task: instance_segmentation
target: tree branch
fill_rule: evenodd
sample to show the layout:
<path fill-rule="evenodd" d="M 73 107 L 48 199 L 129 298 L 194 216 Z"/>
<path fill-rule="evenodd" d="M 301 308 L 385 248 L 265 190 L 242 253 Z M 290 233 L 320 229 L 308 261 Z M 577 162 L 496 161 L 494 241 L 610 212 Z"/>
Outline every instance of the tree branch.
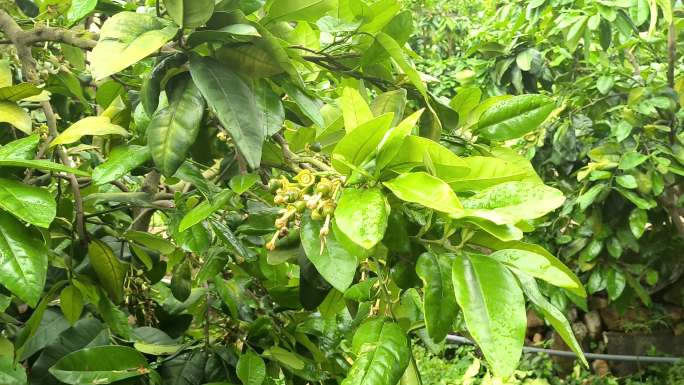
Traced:
<path fill-rule="evenodd" d="M 97 42 L 93 39 L 81 37 L 82 35 L 91 33 L 85 31 L 79 32 L 61 28 L 42 26 L 29 30 L 23 30 L 6 11 L 0 9 L 0 30 L 4 31 L 10 42 L 16 46 L 18 44 L 28 47 L 32 44 L 45 41 L 60 42 L 75 46 L 84 49 L 90 49 L 94 48 Z"/>

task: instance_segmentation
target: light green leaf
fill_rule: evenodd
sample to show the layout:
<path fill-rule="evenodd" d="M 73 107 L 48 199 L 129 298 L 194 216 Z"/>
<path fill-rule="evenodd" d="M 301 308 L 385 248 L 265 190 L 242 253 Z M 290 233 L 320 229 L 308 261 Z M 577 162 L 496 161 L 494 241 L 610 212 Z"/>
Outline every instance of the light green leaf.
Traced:
<path fill-rule="evenodd" d="M 262 120 L 263 116 L 252 86 L 230 69 L 213 59 L 205 57 L 192 56 L 190 62 L 190 70 L 193 79 L 223 126 L 227 129 L 238 149 L 245 159 L 250 168 L 255 169 L 260 165 L 263 142 L 266 134 Z"/>
<path fill-rule="evenodd" d="M 123 178 L 127 173 L 151 159 L 151 154 L 149 148 L 145 146 L 130 145 L 132 146 L 122 146 L 114 148 L 105 162 L 99 165 L 93 170 L 92 177 L 93 181 L 99 185 Z"/>
<path fill-rule="evenodd" d="M 41 94 L 41 89 L 30 83 L 21 83 L 13 86 L 0 87 L 0 101 L 7 101 L 14 102 L 34 96 Z"/>
<path fill-rule="evenodd" d="M 99 240 L 92 240 L 88 246 L 88 254 L 91 266 L 95 272 L 103 288 L 114 302 L 119 304 L 123 299 L 123 286 L 127 269 L 123 263 L 115 256 L 111 248 L 105 243 Z"/>
<path fill-rule="evenodd" d="M 647 160 L 649 157 L 646 155 L 641 154 L 635 151 L 630 151 L 623 154 L 620 160 L 618 167 L 621 170 L 629 170 L 638 166 Z"/>
<path fill-rule="evenodd" d="M 635 208 L 629 215 L 629 226 L 632 233 L 637 239 L 641 238 L 645 231 L 647 227 L 648 223 L 648 216 L 647 211 L 639 208 Z"/>
<path fill-rule="evenodd" d="M 129 240 L 136 242 L 144 246 L 157 251 L 165 255 L 171 254 L 175 251 L 176 247 L 174 244 L 158 235 L 153 234 L 146 232 L 141 231 L 129 230 L 124 233 L 124 237 Z"/>
<path fill-rule="evenodd" d="M 256 174 L 243 174 L 241 175 L 237 175 L 231 179 L 229 183 L 229 187 L 237 194 L 241 194 L 249 190 L 253 186 L 254 186 L 259 179 L 259 176 Z"/>
<path fill-rule="evenodd" d="M 82 349 L 69 354 L 63 357 L 53 366 L 48 371 L 62 383 L 77 385 L 82 384 L 108 384 L 149 373 L 149 365 L 146 359 L 141 353 L 130 347 L 110 345 Z"/>
<path fill-rule="evenodd" d="M 466 175 L 453 178 L 449 183 L 452 188 L 457 192 L 468 191 L 477 191 L 505 182 L 523 180 L 526 176 L 526 171 L 511 162 L 501 159 L 492 157 L 476 156 L 470 156 L 462 159 L 469 169 Z"/>
<path fill-rule="evenodd" d="M 335 157 L 339 157 L 348 163 L 355 166 L 361 166 L 365 161 L 369 159 L 376 150 L 390 127 L 393 117 L 392 112 L 373 119 L 359 126 L 354 130 L 348 133 L 338 142 L 333 151 L 333 157 L 332 164 L 335 169 L 343 174 L 348 174 L 352 171 L 350 167 L 343 162 L 336 160 Z"/>
<path fill-rule="evenodd" d="M 10 215 L 0 210 L 0 283 L 31 307 L 35 307 L 41 297 L 45 283 L 48 265 L 47 250 L 42 240 L 32 235 L 29 229 Z"/>
<path fill-rule="evenodd" d="M 320 232 L 323 225 L 322 221 L 313 221 L 306 215 L 302 221 L 300 234 L 302 246 L 308 259 L 311 261 L 323 278 L 339 291 L 343 292 L 349 287 L 353 280 L 358 264 L 358 258 L 349 251 L 337 240 L 333 229 L 329 229 L 327 236 L 321 236 Z"/>
<path fill-rule="evenodd" d="M 586 294 L 581 283 L 574 273 L 559 260 L 551 255 L 546 253 L 542 254 L 520 249 L 501 249 L 488 256 L 506 265 L 514 267 L 534 277 L 548 282 L 555 286 L 566 288 L 584 297 Z"/>
<path fill-rule="evenodd" d="M 5 122 L 10 124 L 19 130 L 29 135 L 32 133 L 32 123 L 31 118 L 27 111 L 20 107 L 15 102 L 7 101 L 0 101 L 0 122 Z"/>
<path fill-rule="evenodd" d="M 94 10 L 97 5 L 97 0 L 71 0 L 71 5 L 67 13 L 67 18 L 71 24 L 79 21 L 90 14 Z"/>
<path fill-rule="evenodd" d="M 620 175 L 615 178 L 616 182 L 621 186 L 628 189 L 635 189 L 639 186 L 638 185 L 636 178 L 632 175 L 626 174 L 624 175 Z"/>
<path fill-rule="evenodd" d="M 18 362 L 15 362 L 14 358 L 10 355 L 0 355 L 0 383 L 7 385 L 24 385 L 28 384 L 27 379 L 26 371 L 22 364 Z"/>
<path fill-rule="evenodd" d="M 477 133 L 482 137 L 491 140 L 503 141 L 518 138 L 536 129 L 543 123 L 553 110 L 555 106 L 554 100 L 546 96 L 530 94 L 531 95 L 521 95 L 498 102 L 487 109 L 480 117 L 477 128 Z"/>
<path fill-rule="evenodd" d="M 389 131 L 381 142 L 380 147 L 376 161 L 376 168 L 378 174 L 389 164 L 393 161 L 401 151 L 407 137 L 412 133 L 424 110 L 420 109 L 412 114 L 397 125 L 389 130 Z M 408 160 L 403 157 L 397 158 L 397 163 Z"/>
<path fill-rule="evenodd" d="M 522 352 L 526 327 L 526 313 L 523 295 L 514 275 L 500 263 L 483 255 L 462 255 L 457 257 L 453 265 L 452 276 L 456 299 L 463 312 L 467 328 L 489 363 L 492 371 L 496 376 L 507 377 L 515 370 Z"/>
<path fill-rule="evenodd" d="M 250 351 L 241 355 L 236 366 L 236 372 L 238 377 L 244 385 L 261 385 L 264 381 L 266 377 L 266 366 L 262 358 L 254 353 Z"/>
<path fill-rule="evenodd" d="M 45 171 L 64 172 L 73 174 L 79 176 L 91 176 L 88 172 L 66 166 L 46 160 L 33 160 L 11 159 L 0 159 L 0 167 L 15 167 L 37 169 Z"/>
<path fill-rule="evenodd" d="M 9 87 L 13 86 L 13 77 L 12 72 L 10 67 L 10 63 L 8 59 L 2 59 L 0 62 L 0 88 Z"/>
<path fill-rule="evenodd" d="M 178 230 L 182 232 L 199 223 L 210 216 L 210 215 L 219 210 L 226 207 L 227 203 L 236 195 L 232 190 L 224 190 L 214 196 L 212 201 L 206 200 L 202 202 L 186 213 L 180 222 Z"/>
<path fill-rule="evenodd" d="M 407 172 L 417 167 L 425 166 L 427 156 L 432 164 L 437 177 L 447 182 L 462 177 L 468 173 L 468 166 L 466 162 L 451 151 L 437 142 L 430 139 L 413 135 L 406 137 L 396 154 L 386 167 L 397 173 Z M 412 124 L 410 117 L 405 120 L 408 124 Z M 415 119 L 419 116 L 413 116 Z"/>
<path fill-rule="evenodd" d="M 438 254 L 430 252 L 426 252 L 420 255 L 416 263 L 416 273 L 423 282 L 424 302 L 424 314 L 426 326 L 429 335 L 434 342 L 441 342 L 452 329 L 457 313 L 457 307 L 452 280 L 452 266 L 454 259 L 454 255 L 444 254 Z"/>
<path fill-rule="evenodd" d="M 410 202 L 417 203 L 432 209 L 448 213 L 461 213 L 463 206 L 451 188 L 443 181 L 424 172 L 415 172 L 403 174 L 392 180 L 382 183 L 399 198 L 405 201 Z"/>
<path fill-rule="evenodd" d="M 389 213 L 389 206 L 383 193 L 379 188 L 360 189 L 352 188 L 347 188 L 343 190 L 334 213 L 337 225 L 342 232 L 352 241 L 366 249 L 372 249 L 384 236 L 387 225 Z"/>
<path fill-rule="evenodd" d="M 464 125 L 470 112 L 475 109 L 480 102 L 482 95 L 482 91 L 476 87 L 465 87 L 457 90 L 457 94 L 451 100 L 449 104 L 458 114 L 459 118 L 459 126 Z"/>
<path fill-rule="evenodd" d="M 362 124 L 373 119 L 373 114 L 365 99 L 363 97 L 356 89 L 349 87 L 344 87 L 341 99 L 341 106 L 343 114 L 344 123 L 346 132 L 349 133 Z"/>
<path fill-rule="evenodd" d="M 410 361 L 410 352 L 406 335 L 403 329 L 395 323 L 383 318 L 374 318 L 367 321 L 357 329 L 352 342 L 352 349 L 356 355 L 356 359 L 349 370 L 346 377 L 340 385 L 393 385 L 399 382 Z"/>
<path fill-rule="evenodd" d="M 576 354 L 587 368 L 588 364 L 581 347 L 576 339 L 573 331 L 568 321 L 561 311 L 552 304 L 543 296 L 538 287 L 535 279 L 522 272 L 515 272 L 527 298 L 541 310 L 545 319 L 549 322 L 575 354 Z"/>
<path fill-rule="evenodd" d="M 164 4 L 169 15 L 174 22 L 183 28 L 193 28 L 198 27 L 206 23 L 211 17 L 214 11 L 215 4 L 214 0 L 164 0 Z"/>
<path fill-rule="evenodd" d="M 110 135 L 115 135 L 128 136 L 129 134 L 124 128 L 115 124 L 111 123 L 110 118 L 105 116 L 91 116 L 82 119 L 73 124 L 60 134 L 50 143 L 50 147 L 53 147 L 57 145 L 68 144 L 78 141 L 82 136 L 89 135 L 97 136 Z"/>
<path fill-rule="evenodd" d="M 401 88 L 396 90 L 388 91 L 378 95 L 371 103 L 370 107 L 373 114 L 376 117 L 384 114 L 390 112 L 394 113 L 394 119 L 391 125 L 393 127 L 399 124 L 403 117 L 406 104 L 407 92 L 405 89 Z"/>
<path fill-rule="evenodd" d="M 473 216 L 487 219 L 497 224 L 513 224 L 525 220 L 538 218 L 554 210 L 562 205 L 565 200 L 562 192 L 558 190 L 540 183 L 530 182 L 507 182 L 495 185 L 479 192 L 470 197 L 463 199 L 463 206 L 466 210 L 460 215 L 465 216 Z"/>
<path fill-rule="evenodd" d="M 24 138 L 18 139 L 10 142 L 0 147 L 0 160 L 10 160 L 8 159 L 26 160 L 34 158 L 38 144 L 40 140 L 40 135 L 34 134 Z"/>
<path fill-rule="evenodd" d="M 159 356 L 172 355 L 178 352 L 184 346 L 171 344 L 167 345 L 159 344 L 148 343 L 140 341 L 136 341 L 133 346 L 136 350 L 145 354 Z"/>
<path fill-rule="evenodd" d="M 90 57 L 93 75 L 98 80 L 121 71 L 143 59 L 156 51 L 177 34 L 178 27 L 163 19 L 146 14 L 131 12 L 120 12 L 107 19 L 101 29 L 99 40 Z"/>
<path fill-rule="evenodd" d="M 302 21 L 315 22 L 329 12 L 335 9 L 337 5 L 337 0 L 273 0 L 268 11 L 267 16 L 269 21 Z"/>
<path fill-rule="evenodd" d="M 164 176 L 172 176 L 185 160 L 187 153 L 197 137 L 204 112 L 205 103 L 199 88 L 187 74 L 182 74 L 173 78 L 170 82 L 170 91 L 168 95 L 169 105 L 155 112 L 147 128 L 148 144 L 154 162 Z"/>
<path fill-rule="evenodd" d="M 473 217 L 463 219 L 468 223 L 473 225 L 502 241 L 513 241 L 522 239 L 523 233 L 521 229 L 511 224 L 504 224 L 502 225 L 496 224 L 486 219 Z"/>
<path fill-rule="evenodd" d="M 56 214 L 56 203 L 54 198 L 48 190 L 38 187 L 30 186 L 14 180 L 0 178 L 0 207 L 20 219 L 36 226 L 48 228 L 54 219 Z"/>
<path fill-rule="evenodd" d="M 79 289 L 72 285 L 70 285 L 63 288 L 60 294 L 60 307 L 64 316 L 69 322 L 70 326 L 74 326 L 78 320 L 79 320 L 84 307 L 84 302 L 83 297 Z"/>

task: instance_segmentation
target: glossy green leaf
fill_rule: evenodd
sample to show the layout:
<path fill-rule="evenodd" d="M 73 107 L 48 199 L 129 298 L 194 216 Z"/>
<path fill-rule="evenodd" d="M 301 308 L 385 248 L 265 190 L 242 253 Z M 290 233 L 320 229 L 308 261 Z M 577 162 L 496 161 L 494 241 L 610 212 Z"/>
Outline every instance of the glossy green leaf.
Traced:
<path fill-rule="evenodd" d="M 463 207 L 457 196 L 445 182 L 424 172 L 415 172 L 403 174 L 392 180 L 382 183 L 399 198 L 405 201 L 410 202 L 417 203 L 432 209 L 448 213 L 461 213 Z"/>
<path fill-rule="evenodd" d="M 61 359 L 49 370 L 51 374 L 64 383 L 76 385 L 85 384 L 108 384 L 146 374 L 150 370 L 148 362 L 141 353 L 130 347 L 110 345 L 82 349 L 69 354 Z"/>
<path fill-rule="evenodd" d="M 329 229 L 327 236 L 322 237 L 320 233 L 323 226 L 323 221 L 313 221 L 306 215 L 302 221 L 302 225 L 300 233 L 302 245 L 307 257 L 313 264 L 318 272 L 336 289 L 343 292 L 350 286 L 354 277 L 358 263 L 358 256 L 352 254 L 337 240 L 333 229 Z"/>
<path fill-rule="evenodd" d="M 588 364 L 584 355 L 582 349 L 575 336 L 570 324 L 562 312 L 547 300 L 542 294 L 539 289 L 535 279 L 524 273 L 520 272 L 516 272 L 518 279 L 527 298 L 541 310 L 545 319 L 550 323 L 573 352 L 574 351 L 587 368 Z"/>
<path fill-rule="evenodd" d="M 526 327 L 526 316 L 525 303 L 522 292 L 514 275 L 502 264 L 488 257 L 479 255 L 459 255 L 453 266 L 452 276 L 456 299 L 462 311 L 468 330 L 482 351 L 494 374 L 501 377 L 508 377 L 516 368 L 522 352 Z"/>
<path fill-rule="evenodd" d="M 230 179 L 229 186 L 236 194 L 241 194 L 247 191 L 256 184 L 260 177 L 256 174 L 242 174 L 236 176 Z"/>
<path fill-rule="evenodd" d="M 215 112 L 223 127 L 227 129 L 240 152 L 244 157 L 250 168 L 255 169 L 260 165 L 263 142 L 266 134 L 263 122 L 263 115 L 260 110 L 253 87 L 230 69 L 213 59 L 205 57 L 193 56 L 190 61 L 190 70 L 193 79 L 211 107 Z"/>
<path fill-rule="evenodd" d="M 0 101 L 0 122 L 9 123 L 19 130 L 28 135 L 30 135 L 32 131 L 32 123 L 30 115 L 22 108 L 15 103 L 10 101 Z"/>
<path fill-rule="evenodd" d="M 93 10 L 94 11 L 97 5 L 97 0 L 72 0 L 70 8 L 67 12 L 67 16 L 68 20 L 72 23 L 79 21 L 90 14 Z"/>
<path fill-rule="evenodd" d="M 495 185 L 479 192 L 472 196 L 462 200 L 463 206 L 466 210 L 461 215 L 478 217 L 486 219 L 498 224 L 514 224 L 523 220 L 535 219 L 547 214 L 562 205 L 565 199 L 561 191 L 540 183 L 530 182 L 507 182 Z"/>
<path fill-rule="evenodd" d="M 399 124 L 403 118 L 407 97 L 407 91 L 401 87 L 400 89 L 384 92 L 373 99 L 370 107 L 374 116 L 379 116 L 390 112 L 394 113 L 394 119 L 391 125 L 393 127 Z"/>
<path fill-rule="evenodd" d="M 534 130 L 542 124 L 554 109 L 555 105 L 553 99 L 542 95 L 522 95 L 501 101 L 491 106 L 483 113 L 478 122 L 477 131 L 479 135 L 487 139 L 503 141 L 518 138 Z"/>
<path fill-rule="evenodd" d="M 236 372 L 243 385 L 261 385 L 264 381 L 266 377 L 266 366 L 262 358 L 253 352 L 250 351 L 241 355 L 237 363 Z"/>
<path fill-rule="evenodd" d="M 148 144 L 153 160 L 164 176 L 172 176 L 178 169 L 185 159 L 187 153 L 197 137 L 204 112 L 204 99 L 199 89 L 187 73 L 174 77 L 170 82 L 169 105 L 155 112 L 147 128 Z"/>
<path fill-rule="evenodd" d="M 30 83 L 21 83 L 16 85 L 10 86 L 0 87 L 0 101 L 7 101 L 14 102 L 34 96 L 41 94 L 41 89 Z"/>
<path fill-rule="evenodd" d="M 183 302 L 187 300 L 190 296 L 192 287 L 192 272 L 190 263 L 186 260 L 176 267 L 171 278 L 170 287 L 172 294 L 178 301 Z"/>
<path fill-rule="evenodd" d="M 346 377 L 340 385 L 382 385 L 397 384 L 408 366 L 410 358 L 410 352 L 406 335 L 403 329 L 393 322 L 383 318 L 374 318 L 367 321 L 357 329 L 352 342 L 352 349 L 356 355 L 356 359 L 349 370 Z"/>
<path fill-rule="evenodd" d="M 549 254 L 543 253 L 537 253 L 530 251 L 519 249 L 501 249 L 488 256 L 506 265 L 514 267 L 534 277 L 548 282 L 555 286 L 562 287 L 572 291 L 581 296 L 587 296 L 580 281 L 571 270 L 564 265 L 561 261 Z"/>
<path fill-rule="evenodd" d="M 333 157 L 332 164 L 335 169 L 343 174 L 347 174 L 351 172 L 350 167 L 336 158 L 340 158 L 351 165 L 360 166 L 369 159 L 376 150 L 390 127 L 393 117 L 393 113 L 387 113 L 364 123 L 357 127 L 352 131 L 348 133 L 338 142 L 333 151 Z"/>
<path fill-rule="evenodd" d="M 93 170 L 92 177 L 93 181 L 98 185 L 121 179 L 132 170 L 151 159 L 151 154 L 149 148 L 145 146 L 140 146 L 133 145 L 129 146 L 120 146 L 112 150 L 105 162 L 99 165 Z"/>
<path fill-rule="evenodd" d="M 64 316 L 72 326 L 79 320 L 84 307 L 84 299 L 79 289 L 72 285 L 70 285 L 63 288 L 60 294 L 60 307 Z"/>
<path fill-rule="evenodd" d="M 88 246 L 88 253 L 90 264 L 95 272 L 100 283 L 111 299 L 116 303 L 120 303 L 123 299 L 123 288 L 125 277 L 127 270 L 126 266 L 115 256 L 111 248 L 105 243 L 99 240 L 91 240 Z"/>
<path fill-rule="evenodd" d="M 98 43 L 92 52 L 90 60 L 92 68 L 92 72 L 96 79 L 101 79 L 121 71 L 155 52 L 176 35 L 178 27 L 165 20 L 146 14 L 131 12 L 120 12 L 107 19 L 101 29 Z"/>
<path fill-rule="evenodd" d="M 389 213 L 389 206 L 383 193 L 379 188 L 360 189 L 352 188 L 347 188 L 343 190 L 342 195 L 338 202 L 334 213 L 336 222 L 340 230 L 352 241 L 366 249 L 372 249 L 384 236 L 387 225 Z"/>
<path fill-rule="evenodd" d="M 204 24 L 209 20 L 213 13 L 215 4 L 214 0 L 164 0 L 164 4 L 169 15 L 174 22 L 183 28 L 193 28 L 198 27 Z"/>
<path fill-rule="evenodd" d="M 449 183 L 452 188 L 457 192 L 468 191 L 477 191 L 504 182 L 524 180 L 527 171 L 508 161 L 493 157 L 473 156 L 462 159 L 469 169 L 464 175 L 453 178 Z"/>
<path fill-rule="evenodd" d="M 54 198 L 48 190 L 43 188 L 30 186 L 14 180 L 0 178 L 0 208 L 12 214 L 22 220 L 39 227 L 48 228 L 54 219 L 56 214 L 56 203 Z"/>
<path fill-rule="evenodd" d="M 362 124 L 373 119 L 373 114 L 369 106 L 364 98 L 356 89 L 349 87 L 344 87 L 341 99 L 341 105 L 346 133 L 350 132 Z"/>
<path fill-rule="evenodd" d="M 422 109 L 415 112 L 394 127 L 390 129 L 381 143 L 376 162 L 376 168 L 378 173 L 384 171 L 382 170 L 396 158 L 397 158 L 396 164 L 397 163 L 407 160 L 405 157 L 397 157 L 404 146 L 405 140 L 412 133 L 424 110 Z"/>
<path fill-rule="evenodd" d="M 637 239 L 641 238 L 645 231 L 647 227 L 648 223 L 648 215 L 646 211 L 638 208 L 636 208 L 629 214 L 629 226 L 632 233 Z"/>
<path fill-rule="evenodd" d="M 4 385 L 27 385 L 27 379 L 26 370 L 21 363 L 15 361 L 12 356 L 6 355 L 0 355 L 0 382 Z"/>
<path fill-rule="evenodd" d="M 480 102 L 482 95 L 482 91 L 476 87 L 466 87 L 458 89 L 456 96 L 453 97 L 449 104 L 459 115 L 459 125 L 463 125 L 471 111 L 475 109 Z"/>
<path fill-rule="evenodd" d="M 305 21 L 314 22 L 323 16 L 328 12 L 336 8 L 337 1 L 333 0 L 273 0 L 268 11 L 268 19 L 271 21 Z"/>
<path fill-rule="evenodd" d="M 649 157 L 646 155 L 641 154 L 635 151 L 630 151 L 623 154 L 621 158 L 619 163 L 618 168 L 622 170 L 629 170 L 634 168 L 646 161 Z"/>
<path fill-rule="evenodd" d="M 37 133 L 24 138 L 18 139 L 10 142 L 4 145 L 0 146 L 0 160 L 10 160 L 8 159 L 27 160 L 32 159 L 35 155 L 40 139 L 40 137 Z"/>
<path fill-rule="evenodd" d="M 424 167 L 427 159 L 433 165 L 436 176 L 447 182 L 460 177 L 468 173 L 468 165 L 464 160 L 442 145 L 430 139 L 418 136 L 411 135 L 406 137 L 396 154 L 386 167 L 397 173 L 406 172 L 418 167 Z M 410 117 L 405 120 L 410 124 Z"/>
<path fill-rule="evenodd" d="M 89 116 L 91 117 L 86 117 L 73 124 L 57 136 L 50 144 L 51 147 L 58 145 L 74 143 L 82 137 L 86 135 L 98 136 L 111 135 L 116 135 L 127 136 L 130 134 L 122 127 L 112 123 L 109 117 L 103 116 Z"/>
<path fill-rule="evenodd" d="M 230 190 L 224 190 L 214 196 L 212 201 L 205 200 L 186 213 L 179 224 L 179 231 L 183 231 L 199 223 L 210 216 L 213 213 L 225 207 L 229 200 L 235 196 L 234 192 Z"/>
<path fill-rule="evenodd" d="M 454 259 L 454 255 L 444 254 L 438 254 L 431 252 L 425 252 L 419 256 L 416 265 L 416 272 L 423 283 L 423 293 L 424 314 L 426 327 L 429 335 L 433 341 L 438 342 L 442 341 L 451 330 L 456 319 L 457 311 L 457 307 L 452 280 L 452 266 Z"/>
<path fill-rule="evenodd" d="M 31 307 L 35 307 L 41 297 L 45 283 L 48 265 L 48 253 L 43 241 L 31 233 L 23 224 L 7 213 L 0 211 L 0 283 Z"/>
<path fill-rule="evenodd" d="M 523 233 L 521 229 L 511 224 L 507 224 L 499 225 L 482 218 L 468 217 L 464 219 L 467 223 L 471 224 L 502 241 L 515 241 L 523 238 Z"/>

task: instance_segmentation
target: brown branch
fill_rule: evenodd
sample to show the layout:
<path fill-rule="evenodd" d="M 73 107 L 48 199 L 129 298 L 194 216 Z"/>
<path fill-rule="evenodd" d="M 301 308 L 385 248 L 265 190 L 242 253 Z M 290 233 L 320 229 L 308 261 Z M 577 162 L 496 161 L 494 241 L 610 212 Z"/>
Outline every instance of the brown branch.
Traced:
<path fill-rule="evenodd" d="M 149 225 L 153 214 L 155 210 L 153 209 L 136 209 L 134 212 L 134 220 L 130 227 L 134 230 L 143 231 L 148 231 Z M 157 194 L 159 189 L 159 184 L 162 176 L 156 171 L 150 171 L 145 177 L 141 190 L 146 193 L 151 194 Z"/>
<path fill-rule="evenodd" d="M 93 39 L 81 37 L 82 35 L 91 33 L 85 31 L 79 32 L 61 28 L 42 26 L 29 30 L 23 30 L 6 11 L 0 9 L 0 30 L 4 31 L 9 41 L 16 46 L 18 44 L 30 50 L 30 45 L 40 42 L 48 41 L 65 43 L 71 45 L 84 49 L 90 49 L 94 48 L 97 42 Z"/>

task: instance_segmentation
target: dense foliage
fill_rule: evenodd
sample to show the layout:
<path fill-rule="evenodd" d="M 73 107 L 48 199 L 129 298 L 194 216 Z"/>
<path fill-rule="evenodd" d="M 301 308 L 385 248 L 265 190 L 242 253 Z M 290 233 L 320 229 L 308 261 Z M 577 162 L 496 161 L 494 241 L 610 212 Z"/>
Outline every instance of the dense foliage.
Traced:
<path fill-rule="evenodd" d="M 674 50 L 675 14 L 664 0 L 632 14 L 632 1 L 533 1 L 496 8 L 491 4 L 434 1 L 420 8 L 431 16 L 412 20 L 419 3 L 394 0 L 182 0 L 113 2 L 85 0 L 0 1 L 0 28 L 5 40 L 0 49 L 0 311 L 0 382 L 11 384 L 355 384 L 422 384 L 412 347 L 414 337 L 436 350 L 451 330 L 466 330 L 479 346 L 493 375 L 506 378 L 515 371 L 526 333 L 526 302 L 532 303 L 583 361 L 582 351 L 562 310 L 570 300 L 584 307 L 586 294 L 581 280 L 553 254 L 557 252 L 588 279 L 590 293 L 606 289 L 613 300 L 636 294 L 648 303 L 647 289 L 680 274 L 677 262 L 663 255 L 681 247 L 673 239 L 679 225 L 678 155 L 682 147 L 678 133 Z M 648 55 L 663 51 L 667 59 L 661 66 Z M 452 57 L 435 73 L 438 56 Z M 643 248 L 659 256 L 645 262 Z M 461 15 L 444 23 L 444 13 Z"/>

